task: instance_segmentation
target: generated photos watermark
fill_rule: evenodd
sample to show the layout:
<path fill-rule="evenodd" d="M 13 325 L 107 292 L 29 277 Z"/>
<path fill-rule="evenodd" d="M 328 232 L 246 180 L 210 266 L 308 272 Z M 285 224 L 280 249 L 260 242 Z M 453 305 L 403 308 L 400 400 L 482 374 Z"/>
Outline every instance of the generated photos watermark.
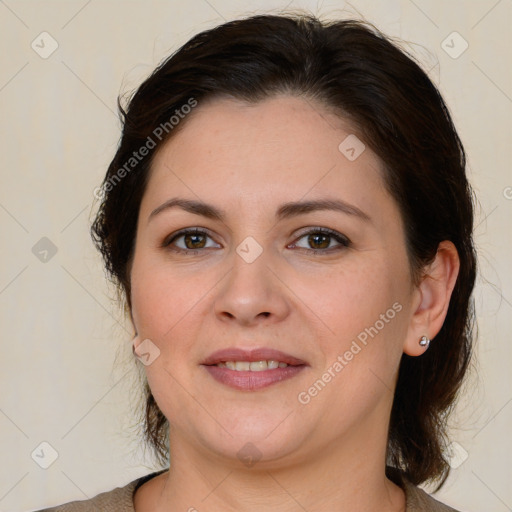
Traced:
<path fill-rule="evenodd" d="M 319 379 L 318 379 L 306 390 L 300 392 L 297 397 L 299 402 L 304 405 L 310 403 L 311 399 L 317 396 L 326 386 L 334 378 L 353 360 L 355 356 L 361 352 L 363 348 L 367 346 L 370 340 L 377 336 L 382 329 L 393 320 L 398 313 L 404 308 L 399 302 L 395 302 L 385 313 L 381 314 L 372 326 L 366 328 L 358 334 L 351 344 L 349 349 L 337 357 L 335 361 L 329 366 Z"/>
<path fill-rule="evenodd" d="M 198 103 L 196 99 L 191 96 L 188 101 L 175 111 L 168 121 L 163 122 L 155 128 L 138 150 L 132 152 L 132 156 L 101 186 L 94 189 L 93 193 L 96 199 L 102 199 L 109 192 L 147 156 L 165 137 L 168 134 L 187 116 Z"/>

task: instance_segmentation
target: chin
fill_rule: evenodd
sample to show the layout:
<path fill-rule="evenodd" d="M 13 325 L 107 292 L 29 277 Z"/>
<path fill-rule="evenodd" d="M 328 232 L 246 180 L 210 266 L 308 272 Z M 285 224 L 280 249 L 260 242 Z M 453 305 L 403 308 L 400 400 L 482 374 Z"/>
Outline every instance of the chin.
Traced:
<path fill-rule="evenodd" d="M 258 421 L 254 418 L 244 421 L 240 421 L 231 424 L 221 423 L 229 433 L 220 428 L 206 432 L 198 432 L 198 437 L 203 445 L 210 451 L 217 454 L 221 459 L 235 461 L 238 468 L 240 463 L 250 468 L 257 464 L 262 469 L 269 469 L 276 467 L 276 463 L 287 458 L 291 459 L 297 456 L 303 446 L 308 434 L 299 430 L 299 425 L 282 421 L 287 416 L 283 413 L 282 417 L 271 416 L 271 421 Z"/>

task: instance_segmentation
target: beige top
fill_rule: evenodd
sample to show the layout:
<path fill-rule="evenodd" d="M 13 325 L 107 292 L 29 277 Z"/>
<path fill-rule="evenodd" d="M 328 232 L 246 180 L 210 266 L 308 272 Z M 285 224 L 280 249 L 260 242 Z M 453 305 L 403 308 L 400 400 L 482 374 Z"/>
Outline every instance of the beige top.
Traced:
<path fill-rule="evenodd" d="M 82 501 L 76 501 L 38 511 L 42 512 L 135 512 L 133 504 L 133 496 L 137 488 L 147 481 L 167 470 L 161 470 L 135 480 L 123 487 L 117 488 L 107 492 L 102 493 L 91 499 Z M 457 512 L 456 510 L 445 505 L 439 502 L 422 490 L 403 479 L 395 482 L 403 488 L 406 498 L 406 512 Z"/>

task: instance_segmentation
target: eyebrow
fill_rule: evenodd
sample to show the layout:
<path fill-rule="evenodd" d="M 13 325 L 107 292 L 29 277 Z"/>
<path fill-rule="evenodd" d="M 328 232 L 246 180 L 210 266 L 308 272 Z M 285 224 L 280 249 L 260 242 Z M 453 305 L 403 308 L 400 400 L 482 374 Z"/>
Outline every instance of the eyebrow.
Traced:
<path fill-rule="evenodd" d="M 276 213 L 277 220 L 281 220 L 316 211 L 328 210 L 337 211 L 352 216 L 357 217 L 366 222 L 371 220 L 368 214 L 357 207 L 341 200 L 325 199 L 318 200 L 287 202 L 280 206 Z M 160 213 L 171 208 L 178 207 L 190 213 L 206 217 L 207 218 L 224 222 L 226 215 L 225 211 L 214 206 L 200 201 L 177 198 L 173 198 L 168 200 L 152 211 L 148 218 L 148 222 Z"/>

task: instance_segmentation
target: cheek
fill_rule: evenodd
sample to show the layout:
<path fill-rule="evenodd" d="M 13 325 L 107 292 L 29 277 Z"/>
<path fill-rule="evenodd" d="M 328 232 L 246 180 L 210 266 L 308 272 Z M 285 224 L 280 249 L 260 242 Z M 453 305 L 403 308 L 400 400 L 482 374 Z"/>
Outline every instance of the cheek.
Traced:
<path fill-rule="evenodd" d="M 344 268 L 332 273 L 328 279 L 308 279 L 299 293 L 308 293 L 308 303 L 321 320 L 320 328 L 326 335 L 318 336 L 315 342 L 322 355 L 311 382 L 317 379 L 329 381 L 329 391 L 322 393 L 326 408 L 331 401 L 335 409 L 364 407 L 393 388 L 393 382 L 402 353 L 402 347 L 408 325 L 409 280 L 406 260 L 401 260 L 399 255 L 395 258 L 381 258 L 376 253 L 365 257 L 347 261 Z"/>
<path fill-rule="evenodd" d="M 189 382 L 188 367 L 190 355 L 194 346 L 194 340 L 198 338 L 201 322 L 196 319 L 205 290 L 200 285 L 198 277 L 184 278 L 182 273 L 160 262 L 156 263 L 144 254 L 140 259 L 135 258 L 131 274 L 132 290 L 132 313 L 137 331 L 142 338 L 148 338 L 158 347 L 159 355 L 151 364 L 144 367 L 149 386 L 158 405 L 172 423 L 180 423 L 180 416 L 175 417 L 175 411 L 182 411 L 191 406 L 186 383 Z"/>
<path fill-rule="evenodd" d="M 303 273 L 295 279 L 293 287 L 295 293 L 319 320 L 323 322 L 326 334 L 343 342 L 354 337 L 360 332 L 380 321 L 380 317 L 391 309 L 388 316 L 392 316 L 394 321 L 396 311 L 391 308 L 395 302 L 403 303 L 406 296 L 407 280 L 402 267 L 392 264 L 375 253 L 362 256 L 357 254 L 347 259 L 341 266 L 317 273 L 313 272 Z M 388 326 L 395 322 L 386 322 Z"/>
<path fill-rule="evenodd" d="M 140 258 L 135 257 L 131 277 L 132 303 L 133 315 L 138 331 L 144 336 L 163 341 L 172 336 L 178 325 L 189 317 L 193 316 L 195 306 L 199 304 L 206 291 L 210 288 L 204 274 L 184 274 L 179 267 L 168 265 L 149 256 L 141 255 Z"/>

